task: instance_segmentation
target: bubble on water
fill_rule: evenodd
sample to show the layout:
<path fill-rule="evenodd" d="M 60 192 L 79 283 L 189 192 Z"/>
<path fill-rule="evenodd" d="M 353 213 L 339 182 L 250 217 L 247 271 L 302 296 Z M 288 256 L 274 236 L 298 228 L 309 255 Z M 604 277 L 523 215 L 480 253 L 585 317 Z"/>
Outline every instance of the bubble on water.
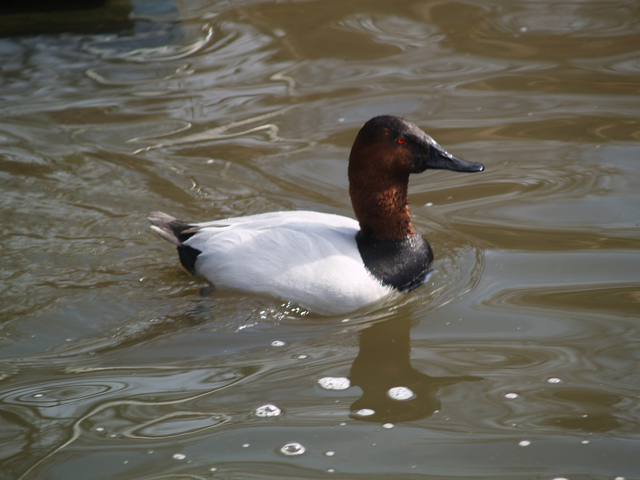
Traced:
<path fill-rule="evenodd" d="M 293 442 L 285 445 L 280 448 L 280 452 L 287 456 L 294 456 L 303 454 L 307 450 L 304 446 L 297 442 Z"/>
<path fill-rule="evenodd" d="M 375 414 L 375 411 L 371 409 L 364 408 L 354 412 L 354 415 L 363 417 L 370 416 Z"/>
<path fill-rule="evenodd" d="M 308 358 L 308 355 L 304 354 L 301 354 L 296 357 L 299 359 L 304 359 Z"/>
<path fill-rule="evenodd" d="M 319 386 L 327 390 L 344 390 L 350 387 L 350 379 L 343 377 L 323 377 L 316 382 L 320 385 Z"/>
<path fill-rule="evenodd" d="M 274 340 L 276 341 L 271 342 L 271 346 L 276 347 L 281 347 L 285 345 L 285 342 L 278 340 Z"/>
<path fill-rule="evenodd" d="M 95 431 L 100 432 L 102 432 L 106 429 L 103 427 L 97 427 L 96 426 Z"/>
<path fill-rule="evenodd" d="M 328 468 L 327 471 L 329 473 L 334 473 L 335 471 L 336 470 L 332 468 Z"/>
<path fill-rule="evenodd" d="M 177 453 L 173 455 L 173 458 L 177 460 L 184 460 L 186 457 L 186 455 L 182 453 Z"/>
<path fill-rule="evenodd" d="M 569 480 L 565 477 L 556 477 L 554 478 L 552 479 L 554 480 Z"/>
<path fill-rule="evenodd" d="M 394 426 L 394 424 L 392 423 L 386 423 L 382 425 L 383 428 L 388 429 L 392 429 Z"/>
<path fill-rule="evenodd" d="M 40 398 L 44 396 L 44 395 L 40 393 L 38 394 L 34 394 L 33 397 L 36 398 Z"/>
<path fill-rule="evenodd" d="M 558 384 L 562 383 L 562 380 L 560 378 L 556 377 L 551 377 L 547 379 L 547 382 L 551 384 Z"/>
<path fill-rule="evenodd" d="M 259 417 L 275 417 L 281 415 L 281 409 L 276 406 L 272 404 L 267 404 L 260 406 L 255 409 L 255 415 Z"/>
<path fill-rule="evenodd" d="M 247 448 L 251 445 L 249 443 L 245 443 L 243 444 L 242 445 L 243 448 Z"/>
<path fill-rule="evenodd" d="M 511 393 L 507 393 L 503 396 L 508 399 L 513 399 L 518 398 L 519 395 L 517 393 L 509 392 Z"/>
<path fill-rule="evenodd" d="M 333 451 L 327 451 L 326 453 L 325 451 L 325 456 L 334 456 L 335 454 L 335 452 Z"/>
<path fill-rule="evenodd" d="M 394 400 L 403 401 L 415 398 L 415 394 L 409 388 L 401 386 L 391 388 L 387 392 L 387 396 Z"/>
<path fill-rule="evenodd" d="M 519 442 L 519 446 L 525 447 L 530 445 L 531 443 L 531 441 L 527 440 L 522 440 Z"/>
<path fill-rule="evenodd" d="M 212 467 L 209 469 L 212 473 L 213 472 L 217 471 L 217 468 L 216 467 Z"/>
<path fill-rule="evenodd" d="M 587 444 L 591 442 L 588 440 L 582 440 L 581 443 L 583 444 Z"/>

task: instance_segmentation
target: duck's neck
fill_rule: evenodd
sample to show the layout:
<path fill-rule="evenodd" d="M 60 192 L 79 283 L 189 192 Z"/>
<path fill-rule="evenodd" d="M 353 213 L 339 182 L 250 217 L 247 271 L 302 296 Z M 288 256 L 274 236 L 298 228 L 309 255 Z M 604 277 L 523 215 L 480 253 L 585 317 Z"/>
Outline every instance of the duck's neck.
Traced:
<path fill-rule="evenodd" d="M 368 178 L 366 184 L 362 184 L 357 178 L 350 179 L 350 194 L 354 211 L 360 225 L 361 231 L 359 235 L 369 238 L 374 238 L 378 240 L 399 240 L 418 235 L 411 221 L 408 197 L 408 174 L 407 178 L 393 179 L 381 179 L 376 182 Z"/>

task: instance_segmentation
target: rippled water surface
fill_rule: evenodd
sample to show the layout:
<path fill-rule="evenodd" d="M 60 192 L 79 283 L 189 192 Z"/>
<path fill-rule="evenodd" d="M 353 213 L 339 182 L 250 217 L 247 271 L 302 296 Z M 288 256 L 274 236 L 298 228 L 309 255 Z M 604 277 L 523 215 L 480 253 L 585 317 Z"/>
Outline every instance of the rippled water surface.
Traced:
<path fill-rule="evenodd" d="M 634 479 L 640 479 L 640 11 L 636 1 L 300 1 L 294 2 L 193 0 L 134 15 L 134 29 L 102 34 L 71 33 L 0 38 L 0 186 L 2 263 L 0 285 L 0 479 L 313 479 L 317 478 Z M 233 292 L 205 294 L 206 283 L 180 270 L 174 249 L 149 231 L 146 214 L 157 209 L 191 221 L 283 210 L 309 209 L 352 216 L 346 176 L 348 152 L 358 130 L 368 118 L 381 113 L 398 114 L 418 124 L 455 155 L 487 166 L 481 175 L 439 171 L 411 177 L 410 196 L 415 226 L 429 238 L 437 256 L 430 285 L 381 305 L 343 317 L 323 317 L 277 300 Z"/>

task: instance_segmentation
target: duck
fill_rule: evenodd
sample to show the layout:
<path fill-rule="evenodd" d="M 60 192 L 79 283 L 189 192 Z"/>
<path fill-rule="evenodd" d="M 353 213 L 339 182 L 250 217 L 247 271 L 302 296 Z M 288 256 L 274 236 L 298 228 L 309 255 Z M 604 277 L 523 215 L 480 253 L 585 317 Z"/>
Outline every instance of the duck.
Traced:
<path fill-rule="evenodd" d="M 186 222 L 161 212 L 153 212 L 148 216 L 152 228 L 160 237 L 176 246 L 181 264 L 188 272 L 203 277 L 218 290 L 234 290 L 277 298 L 321 315 L 341 315 L 371 306 L 389 297 L 406 293 L 424 284 L 430 276 L 434 256 L 429 241 L 412 225 L 408 196 L 409 176 L 431 169 L 443 169 L 460 172 L 482 172 L 483 164 L 463 160 L 450 154 L 415 124 L 394 115 L 382 115 L 369 119 L 358 132 L 350 153 L 348 167 L 349 193 L 356 219 L 338 215 L 312 211 L 281 211 L 196 223 Z"/>

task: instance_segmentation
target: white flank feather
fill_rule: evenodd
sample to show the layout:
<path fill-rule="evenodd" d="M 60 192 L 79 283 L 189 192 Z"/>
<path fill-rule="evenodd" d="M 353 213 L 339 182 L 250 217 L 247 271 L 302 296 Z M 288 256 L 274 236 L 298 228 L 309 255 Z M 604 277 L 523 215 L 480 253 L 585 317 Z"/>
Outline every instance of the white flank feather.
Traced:
<path fill-rule="evenodd" d="M 345 313 L 375 302 L 395 291 L 391 288 L 383 285 L 366 270 L 356 244 L 355 237 L 360 228 L 357 221 L 346 217 L 307 211 L 270 213 L 195 224 L 199 230 L 185 244 L 201 251 L 196 260 L 196 272 L 213 283 L 216 287 L 255 292 L 287 299 L 322 314 L 338 314 Z"/>

